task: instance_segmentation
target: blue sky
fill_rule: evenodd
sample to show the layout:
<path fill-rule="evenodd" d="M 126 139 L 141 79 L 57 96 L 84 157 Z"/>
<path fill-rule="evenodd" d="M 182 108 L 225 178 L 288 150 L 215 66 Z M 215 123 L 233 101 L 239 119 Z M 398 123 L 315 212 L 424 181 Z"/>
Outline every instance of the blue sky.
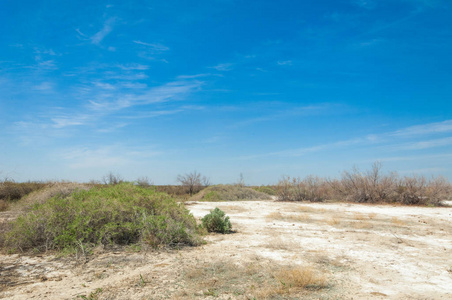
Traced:
<path fill-rule="evenodd" d="M 209 177 L 213 183 L 231 183 L 237 181 L 241 172 L 248 184 L 274 184 L 282 175 L 335 177 L 354 166 L 365 169 L 377 160 L 382 162 L 385 170 L 397 171 L 401 175 L 443 175 L 452 180 L 452 2 L 436 0 L 382 0 L 254 1 L 214 0 L 186 1 L 112 1 L 2 0 L 0 6 L 0 174 L 19 180 L 98 180 L 110 170 L 130 180 L 146 175 L 157 184 L 174 184 L 178 174 L 196 170 Z"/>

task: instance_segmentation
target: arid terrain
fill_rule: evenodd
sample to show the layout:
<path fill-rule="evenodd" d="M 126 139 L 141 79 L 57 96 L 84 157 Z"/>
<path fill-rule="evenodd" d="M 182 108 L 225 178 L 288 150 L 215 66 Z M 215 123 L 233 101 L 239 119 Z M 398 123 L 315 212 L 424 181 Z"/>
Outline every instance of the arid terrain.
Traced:
<path fill-rule="evenodd" d="M 346 203 L 298 203 L 269 201 L 195 202 L 186 204 L 196 218 L 200 218 L 217 206 L 230 217 L 234 232 L 226 235 L 211 234 L 206 237 L 207 244 L 199 247 L 188 247 L 178 250 L 145 251 L 137 252 L 121 249 L 114 252 L 96 248 L 93 254 L 84 259 L 82 252 L 77 258 L 60 258 L 50 255 L 31 256 L 0 255 L 0 298 L 7 299 L 237 299 L 452 299 L 452 207 L 428 207 L 350 204 Z M 283 274 L 295 267 L 306 272 L 305 276 L 312 276 L 313 282 L 303 289 L 287 286 Z M 8 212 L 3 212 L 1 218 L 8 219 Z"/>

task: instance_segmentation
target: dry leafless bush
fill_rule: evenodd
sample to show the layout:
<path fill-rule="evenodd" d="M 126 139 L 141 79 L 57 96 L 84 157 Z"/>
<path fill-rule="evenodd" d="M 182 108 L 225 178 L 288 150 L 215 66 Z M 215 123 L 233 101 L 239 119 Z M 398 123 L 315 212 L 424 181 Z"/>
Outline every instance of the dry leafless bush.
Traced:
<path fill-rule="evenodd" d="M 206 176 L 202 176 L 201 174 L 196 171 L 193 171 L 193 172 L 182 175 L 178 175 L 177 180 L 181 185 L 185 187 L 190 195 L 191 196 L 195 193 L 196 193 L 200 191 L 204 188 L 211 185 L 210 181 Z"/>
<path fill-rule="evenodd" d="M 366 203 L 389 202 L 393 202 L 397 185 L 397 176 L 394 172 L 388 175 L 381 175 L 381 169 L 382 165 L 377 162 L 373 164 L 372 169 L 365 172 L 360 172 L 356 167 L 351 171 L 344 171 L 340 182 L 334 182 L 330 184 L 333 188 L 338 196 L 352 202 Z"/>
<path fill-rule="evenodd" d="M 401 178 L 395 173 L 391 173 L 384 176 L 381 172 L 381 164 L 377 162 L 373 164 L 372 169 L 365 172 L 360 172 L 356 167 L 351 171 L 345 171 L 342 176 L 341 180 L 335 180 L 329 181 L 329 185 L 334 196 L 339 199 L 344 199 L 348 201 L 363 203 L 379 203 L 383 202 L 390 203 L 399 203 L 407 205 L 441 205 L 441 201 L 446 199 L 451 196 L 452 191 L 450 183 L 444 177 L 437 177 L 429 180 L 424 176 L 406 176 Z"/>
<path fill-rule="evenodd" d="M 113 172 L 109 172 L 109 173 L 104 176 L 103 175 L 102 182 L 103 184 L 108 185 L 116 185 L 121 183 L 124 182 L 123 178 L 118 174 L 114 174 Z"/>
<path fill-rule="evenodd" d="M 278 200 L 283 201 L 305 201 L 318 202 L 322 201 L 326 199 L 329 192 L 329 188 L 326 181 L 324 179 L 311 175 L 306 177 L 302 180 L 298 177 L 293 177 L 285 176 L 279 181 L 277 186 L 278 196 Z"/>

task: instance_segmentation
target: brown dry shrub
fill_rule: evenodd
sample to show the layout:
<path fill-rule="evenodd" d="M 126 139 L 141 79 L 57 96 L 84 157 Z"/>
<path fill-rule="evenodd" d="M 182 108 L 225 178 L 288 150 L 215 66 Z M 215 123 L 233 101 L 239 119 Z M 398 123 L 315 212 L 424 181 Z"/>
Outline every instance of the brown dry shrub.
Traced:
<path fill-rule="evenodd" d="M 323 201 L 328 197 L 330 188 L 327 183 L 327 181 L 321 178 L 311 175 L 306 177 L 302 180 L 298 177 L 293 177 L 285 176 L 278 182 L 277 189 L 278 200 L 283 201 L 304 201 L 319 202 Z"/>
<path fill-rule="evenodd" d="M 0 200 L 0 213 L 1 211 L 5 211 L 9 208 L 9 204 L 6 201 L 2 200 Z"/>
<path fill-rule="evenodd" d="M 18 200 L 30 193 L 37 190 L 44 188 L 47 184 L 42 182 L 28 182 L 18 183 L 12 180 L 8 180 L 0 181 L 0 199 L 10 202 L 13 202 Z"/>
<path fill-rule="evenodd" d="M 320 289 L 328 287 L 327 279 L 325 275 L 317 273 L 313 268 L 309 267 L 294 267 L 282 268 L 276 272 L 275 271 L 274 277 L 281 283 L 280 290 L 281 293 L 287 293 L 291 291 L 291 289 Z"/>

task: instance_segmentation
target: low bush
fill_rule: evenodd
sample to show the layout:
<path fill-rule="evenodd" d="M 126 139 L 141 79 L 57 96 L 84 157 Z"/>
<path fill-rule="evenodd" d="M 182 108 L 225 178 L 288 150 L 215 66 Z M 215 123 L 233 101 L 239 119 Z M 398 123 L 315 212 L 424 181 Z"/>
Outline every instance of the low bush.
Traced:
<path fill-rule="evenodd" d="M 218 208 L 216 208 L 213 210 L 208 214 L 202 218 L 202 223 L 204 228 L 206 228 L 208 232 L 229 233 L 232 227 L 228 217 L 227 217 L 223 211 Z"/>
<path fill-rule="evenodd" d="M 272 199 L 270 195 L 260 192 L 248 187 L 243 187 L 236 185 L 218 185 L 214 186 L 211 186 L 203 190 L 199 193 L 188 200 L 195 201 L 230 201 L 253 200 L 267 200 Z"/>
<path fill-rule="evenodd" d="M 11 228 L 3 234 L 3 246 L 10 252 L 33 250 L 37 252 L 43 252 L 49 250 L 56 250 L 73 253 L 80 248 L 84 250 L 101 244 L 105 246 L 112 245 L 123 245 L 139 243 L 153 247 L 188 245 L 198 245 L 201 241 L 197 233 L 197 227 L 195 219 L 183 205 L 175 202 L 169 195 L 142 188 L 129 183 L 120 184 L 94 188 L 87 190 L 78 190 L 69 195 L 57 195 L 41 203 L 37 202 L 25 213 L 10 224 Z"/>
<path fill-rule="evenodd" d="M 18 200 L 34 191 L 44 188 L 48 184 L 41 182 L 28 182 L 18 183 L 12 180 L 5 180 L 0 182 L 0 199 L 9 202 L 13 202 Z"/>

